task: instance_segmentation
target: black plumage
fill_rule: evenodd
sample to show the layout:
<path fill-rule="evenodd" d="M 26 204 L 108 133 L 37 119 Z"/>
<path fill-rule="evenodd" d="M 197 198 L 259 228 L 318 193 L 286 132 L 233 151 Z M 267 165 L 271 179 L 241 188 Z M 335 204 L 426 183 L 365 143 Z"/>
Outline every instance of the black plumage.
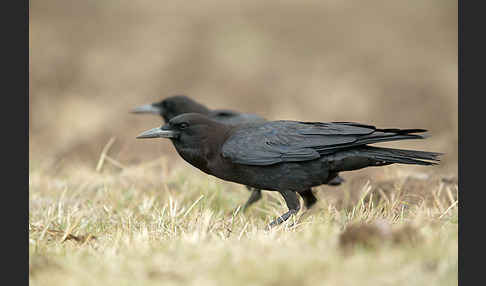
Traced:
<path fill-rule="evenodd" d="M 158 102 L 137 107 L 132 110 L 132 113 L 150 113 L 159 115 L 167 122 L 174 117 L 184 113 L 196 113 L 203 114 L 214 120 L 224 124 L 234 125 L 243 123 L 256 122 L 263 122 L 265 119 L 255 114 L 245 113 L 241 113 L 236 111 L 224 109 L 218 109 L 212 110 L 185 95 L 177 95 L 168 97 Z"/>
<path fill-rule="evenodd" d="M 265 119 L 255 114 L 243 113 L 231 110 L 223 109 L 218 109 L 212 110 L 198 102 L 184 95 L 176 95 L 164 99 L 158 102 L 137 107 L 131 111 L 134 113 L 141 114 L 147 113 L 161 116 L 165 122 L 167 122 L 176 116 L 186 113 L 196 113 L 203 114 L 216 121 L 224 124 L 231 125 L 245 124 L 250 123 L 265 122 Z M 260 189 L 257 189 L 247 186 L 247 189 L 252 192 L 249 198 L 243 207 L 243 211 L 247 210 L 249 206 L 256 202 L 262 197 Z M 301 195 L 307 208 L 310 208 L 317 200 L 310 190 Z M 328 183 L 328 185 L 336 186 L 345 181 L 337 175 L 335 178 Z"/>
<path fill-rule="evenodd" d="M 356 170 L 372 166 L 382 166 L 396 163 L 407 164 L 430 165 L 437 164 L 439 153 L 368 146 L 367 144 L 397 140 L 414 139 L 424 139 L 423 135 L 415 134 L 425 132 L 423 129 L 379 129 L 374 126 L 348 122 L 322 123 L 318 122 L 276 121 L 242 124 L 233 126 L 220 123 L 200 114 L 189 113 L 175 117 L 162 127 L 148 130 L 136 138 L 151 138 L 162 137 L 171 139 L 177 151 L 184 160 L 206 173 L 228 181 L 239 183 L 259 189 L 278 191 L 286 201 L 289 211 L 271 223 L 272 226 L 287 220 L 290 215 L 298 212 L 301 207 L 296 194 L 308 193 L 311 187 L 329 183 L 339 172 Z"/>

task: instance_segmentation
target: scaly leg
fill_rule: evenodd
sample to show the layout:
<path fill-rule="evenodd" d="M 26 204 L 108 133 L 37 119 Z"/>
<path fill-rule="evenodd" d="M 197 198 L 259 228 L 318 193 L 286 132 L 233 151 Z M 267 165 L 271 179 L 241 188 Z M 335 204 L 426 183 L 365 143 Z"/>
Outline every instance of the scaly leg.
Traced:
<path fill-rule="evenodd" d="M 280 224 L 285 221 L 293 214 L 297 214 L 300 209 L 300 203 L 296 194 L 296 192 L 292 191 L 279 191 L 280 193 L 283 197 L 289 209 L 289 211 L 285 213 L 278 218 L 273 221 L 269 224 L 269 228 L 277 225 Z"/>
<path fill-rule="evenodd" d="M 335 173 L 331 175 L 331 179 L 328 181 L 327 185 L 333 186 L 337 186 L 341 185 L 341 184 L 346 181 L 344 179 L 340 177 L 338 173 Z"/>
<path fill-rule="evenodd" d="M 246 186 L 248 190 L 252 192 L 249 198 L 243 207 L 243 211 L 247 211 L 245 210 L 252 204 L 256 202 L 261 199 L 262 195 L 261 194 L 261 190 L 247 186 Z"/>
<path fill-rule="evenodd" d="M 317 199 L 312 192 L 311 189 L 308 189 L 302 192 L 299 192 L 299 195 L 303 198 L 305 207 L 308 209 L 310 209 L 317 201 Z"/>

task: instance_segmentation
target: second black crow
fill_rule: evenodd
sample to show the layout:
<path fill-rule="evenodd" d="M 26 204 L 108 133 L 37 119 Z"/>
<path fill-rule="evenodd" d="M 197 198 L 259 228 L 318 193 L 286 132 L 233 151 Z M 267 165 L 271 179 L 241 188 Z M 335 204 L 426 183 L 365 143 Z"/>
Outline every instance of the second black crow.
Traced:
<path fill-rule="evenodd" d="M 203 114 L 220 123 L 233 125 L 252 122 L 262 122 L 266 120 L 258 115 L 247 113 L 241 113 L 236 111 L 224 109 L 218 109 L 212 110 L 185 95 L 175 95 L 154 103 L 140 106 L 133 109 L 131 113 L 150 113 L 160 115 L 166 123 L 174 117 L 184 113 L 196 113 Z"/>

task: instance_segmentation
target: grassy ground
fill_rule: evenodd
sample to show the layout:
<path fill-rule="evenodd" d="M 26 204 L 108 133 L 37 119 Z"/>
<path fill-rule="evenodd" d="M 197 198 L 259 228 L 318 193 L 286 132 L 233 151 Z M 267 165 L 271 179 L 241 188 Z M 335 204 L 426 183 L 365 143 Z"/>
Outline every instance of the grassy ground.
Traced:
<path fill-rule="evenodd" d="M 313 285 L 457 285 L 457 254 L 458 232 L 457 182 L 428 173 L 409 172 L 403 175 L 403 167 L 387 167 L 370 174 L 366 182 L 351 178 L 344 186 L 336 188 L 317 188 L 315 192 L 320 201 L 313 209 L 301 212 L 287 223 L 269 231 L 265 229 L 268 222 L 286 210 L 284 202 L 277 193 L 264 192 L 264 197 L 244 214 L 240 213 L 237 206 L 242 204 L 249 194 L 243 186 L 221 181 L 186 166 L 169 169 L 165 160 L 159 159 L 151 162 L 118 170 L 108 168 L 109 162 L 100 173 L 91 168 L 79 168 L 55 173 L 31 163 L 30 180 L 29 242 L 30 285 Z"/>

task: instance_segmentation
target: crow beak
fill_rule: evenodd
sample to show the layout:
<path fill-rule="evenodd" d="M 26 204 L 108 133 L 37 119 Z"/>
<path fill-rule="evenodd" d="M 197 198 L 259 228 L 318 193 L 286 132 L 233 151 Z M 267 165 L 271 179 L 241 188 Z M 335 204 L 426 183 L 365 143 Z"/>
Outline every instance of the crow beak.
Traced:
<path fill-rule="evenodd" d="M 160 108 L 151 104 L 146 104 L 148 105 L 143 105 L 132 109 L 131 113 L 149 113 L 160 114 L 161 110 Z"/>
<path fill-rule="evenodd" d="M 179 135 L 177 131 L 169 130 L 167 127 L 163 126 L 159 127 L 148 130 L 142 133 L 136 137 L 137 139 L 156 138 L 175 138 Z"/>

